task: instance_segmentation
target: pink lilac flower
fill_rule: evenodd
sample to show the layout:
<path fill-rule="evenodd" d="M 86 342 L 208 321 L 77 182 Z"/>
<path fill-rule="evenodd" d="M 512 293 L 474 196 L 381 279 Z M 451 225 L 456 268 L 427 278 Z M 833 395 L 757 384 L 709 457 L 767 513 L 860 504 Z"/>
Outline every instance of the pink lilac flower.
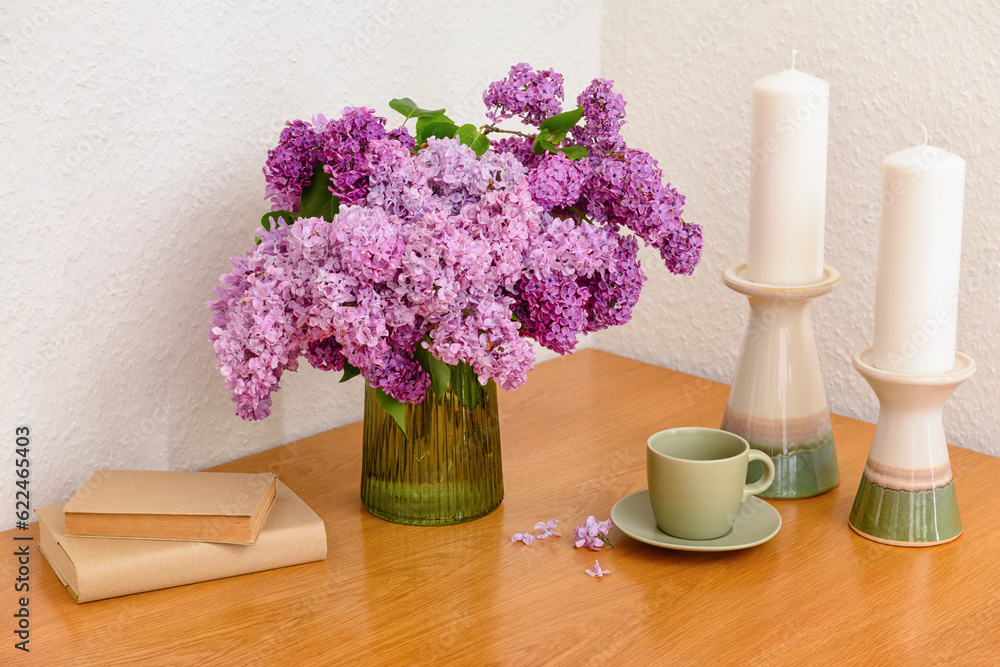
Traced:
<path fill-rule="evenodd" d="M 445 205 L 449 214 L 458 213 L 463 205 L 471 202 L 486 189 L 476 154 L 471 148 L 460 143 L 455 139 L 430 137 L 427 142 L 427 147 L 420 151 L 416 159 L 416 169 L 426 181 L 431 191 L 439 200 L 438 205 Z"/>
<path fill-rule="evenodd" d="M 414 160 L 418 175 L 425 180 L 433 195 L 433 207 L 454 215 L 459 213 L 464 205 L 476 203 L 490 192 L 507 190 L 518 185 L 524 180 L 526 169 L 512 154 L 492 151 L 478 158 L 472 149 L 453 138 L 432 138 L 428 138 L 427 147 L 419 152 Z"/>
<path fill-rule="evenodd" d="M 386 138 L 372 140 L 364 157 L 365 161 L 364 168 L 368 173 L 368 191 L 365 197 L 364 205 L 395 215 L 405 217 L 414 217 L 420 214 L 431 195 L 425 174 L 417 169 L 409 149 L 402 143 L 395 139 Z"/>
<path fill-rule="evenodd" d="M 592 568 L 585 570 L 587 574 L 593 577 L 602 577 L 611 573 L 611 570 L 602 569 L 599 563 L 596 559 L 594 565 Z"/>
<path fill-rule="evenodd" d="M 542 208 L 550 211 L 576 204 L 580 198 L 582 188 L 587 177 L 586 170 L 587 162 L 570 160 L 560 153 L 550 153 L 541 158 L 528 175 L 529 188 L 533 198 Z"/>
<path fill-rule="evenodd" d="M 459 312 L 448 318 L 440 320 L 437 327 L 430 332 L 431 343 L 427 347 L 437 358 L 449 364 L 455 364 L 461 361 L 468 363 L 484 385 L 488 378 L 493 378 L 504 390 L 512 390 L 522 385 L 527 380 L 527 373 L 533 366 L 534 354 L 529 343 L 518 334 L 518 323 L 513 321 L 510 306 L 511 299 L 505 297 L 492 301 L 479 301 L 471 312 Z"/>
<path fill-rule="evenodd" d="M 563 94 L 563 76 L 551 69 L 535 71 L 527 63 L 519 63 L 511 68 L 505 79 L 491 83 L 483 95 L 483 100 L 488 110 L 487 117 L 496 123 L 505 118 L 521 117 L 525 124 L 537 126 L 546 118 L 560 113 Z"/>
<path fill-rule="evenodd" d="M 511 542 L 516 542 L 521 541 L 526 545 L 530 546 L 536 538 L 535 536 L 530 533 L 525 532 L 523 533 L 515 533 L 511 538 Z"/>
<path fill-rule="evenodd" d="M 574 544 L 577 548 L 585 546 L 594 551 L 598 551 L 604 546 L 613 546 L 607 536 L 607 534 L 611 527 L 611 520 L 597 521 L 594 516 L 588 516 L 585 523 L 574 528 L 576 539 Z"/>
<path fill-rule="evenodd" d="M 535 530 L 543 530 L 541 534 L 536 535 L 536 539 L 544 539 L 550 536 L 562 536 L 554 530 L 558 524 L 558 520 L 553 519 L 546 522 L 537 522 L 535 526 Z"/>

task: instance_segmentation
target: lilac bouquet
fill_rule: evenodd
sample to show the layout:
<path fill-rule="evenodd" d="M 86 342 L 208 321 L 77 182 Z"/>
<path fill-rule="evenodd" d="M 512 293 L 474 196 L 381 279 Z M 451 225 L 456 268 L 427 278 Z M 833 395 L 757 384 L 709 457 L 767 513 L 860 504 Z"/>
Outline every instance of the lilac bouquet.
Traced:
<path fill-rule="evenodd" d="M 263 216 L 257 247 L 240 257 L 216 289 L 210 338 L 239 416 L 249 420 L 265 418 L 283 371 L 297 369 L 300 355 L 318 369 L 344 371 L 344 380 L 360 374 L 377 391 L 380 404 L 402 425 L 402 403 L 421 403 L 430 393 L 440 398 L 454 372 L 474 373 L 482 385 L 493 379 L 507 391 L 523 384 L 535 358 L 528 337 L 561 354 L 573 351 L 579 335 L 628 322 L 645 279 L 638 260 L 638 238 L 659 251 L 670 272 L 690 275 L 701 256 L 701 227 L 681 221 L 684 197 L 662 182 L 662 172 L 650 154 L 628 146 L 621 135 L 626 103 L 607 80 L 595 79 L 577 98 L 577 108 L 563 112 L 563 76 L 519 63 L 501 80 L 490 84 L 483 97 L 491 123 L 518 117 L 530 132 L 454 123 L 443 110 L 423 110 L 407 98 L 389 104 L 404 116 L 403 126 L 386 130 L 387 120 L 365 107 L 346 108 L 340 118 L 289 122 L 263 168 L 273 211 Z"/>

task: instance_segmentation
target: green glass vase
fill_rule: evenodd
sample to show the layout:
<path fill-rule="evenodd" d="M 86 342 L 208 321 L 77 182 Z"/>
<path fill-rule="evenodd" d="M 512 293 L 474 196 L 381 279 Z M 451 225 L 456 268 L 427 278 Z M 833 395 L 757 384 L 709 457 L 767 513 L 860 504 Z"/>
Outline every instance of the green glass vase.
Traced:
<path fill-rule="evenodd" d="M 381 408 L 375 391 L 366 382 L 363 439 L 361 498 L 366 510 L 379 517 L 397 523 L 413 525 L 448 525 L 472 520 L 487 515 L 498 507 L 503 497 L 503 487 L 496 385 L 491 379 L 485 387 L 479 386 L 475 373 L 469 372 L 452 373 L 452 381 L 436 403 L 432 390 L 422 404 L 405 404 L 406 437 L 392 417 Z"/>

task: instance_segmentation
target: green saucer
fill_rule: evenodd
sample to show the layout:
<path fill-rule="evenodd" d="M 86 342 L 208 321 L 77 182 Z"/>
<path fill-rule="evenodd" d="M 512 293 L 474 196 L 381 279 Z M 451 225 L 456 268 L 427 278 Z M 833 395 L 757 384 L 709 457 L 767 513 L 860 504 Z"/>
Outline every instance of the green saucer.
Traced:
<path fill-rule="evenodd" d="M 768 503 L 754 496 L 746 501 L 732 530 L 725 536 L 710 540 L 689 540 L 673 537 L 659 530 L 652 512 L 648 490 L 642 490 L 631 494 L 618 501 L 611 510 L 611 520 L 624 534 L 638 541 L 654 546 L 677 550 L 692 551 L 727 551 L 743 549 L 759 545 L 771 539 L 780 529 L 782 522 L 779 512 Z"/>

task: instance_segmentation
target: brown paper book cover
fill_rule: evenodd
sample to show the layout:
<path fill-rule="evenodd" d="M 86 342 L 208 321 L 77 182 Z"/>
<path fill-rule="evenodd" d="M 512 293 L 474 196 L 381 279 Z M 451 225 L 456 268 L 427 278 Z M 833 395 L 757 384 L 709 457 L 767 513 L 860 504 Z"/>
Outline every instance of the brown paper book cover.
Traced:
<path fill-rule="evenodd" d="M 243 545 L 190 541 L 140 540 L 66 536 L 63 506 L 52 506 L 35 510 L 39 518 L 39 548 L 73 599 L 79 603 L 166 588 L 322 560 L 327 556 L 327 542 L 324 522 L 293 492 L 278 480 L 276 500 L 255 543 L 251 545 Z"/>
<path fill-rule="evenodd" d="M 275 476 L 271 473 L 240 473 L 118 470 L 97 470 L 65 505 L 65 525 L 67 535 L 82 536 L 204 541 L 243 544 L 253 544 L 275 499 Z"/>

